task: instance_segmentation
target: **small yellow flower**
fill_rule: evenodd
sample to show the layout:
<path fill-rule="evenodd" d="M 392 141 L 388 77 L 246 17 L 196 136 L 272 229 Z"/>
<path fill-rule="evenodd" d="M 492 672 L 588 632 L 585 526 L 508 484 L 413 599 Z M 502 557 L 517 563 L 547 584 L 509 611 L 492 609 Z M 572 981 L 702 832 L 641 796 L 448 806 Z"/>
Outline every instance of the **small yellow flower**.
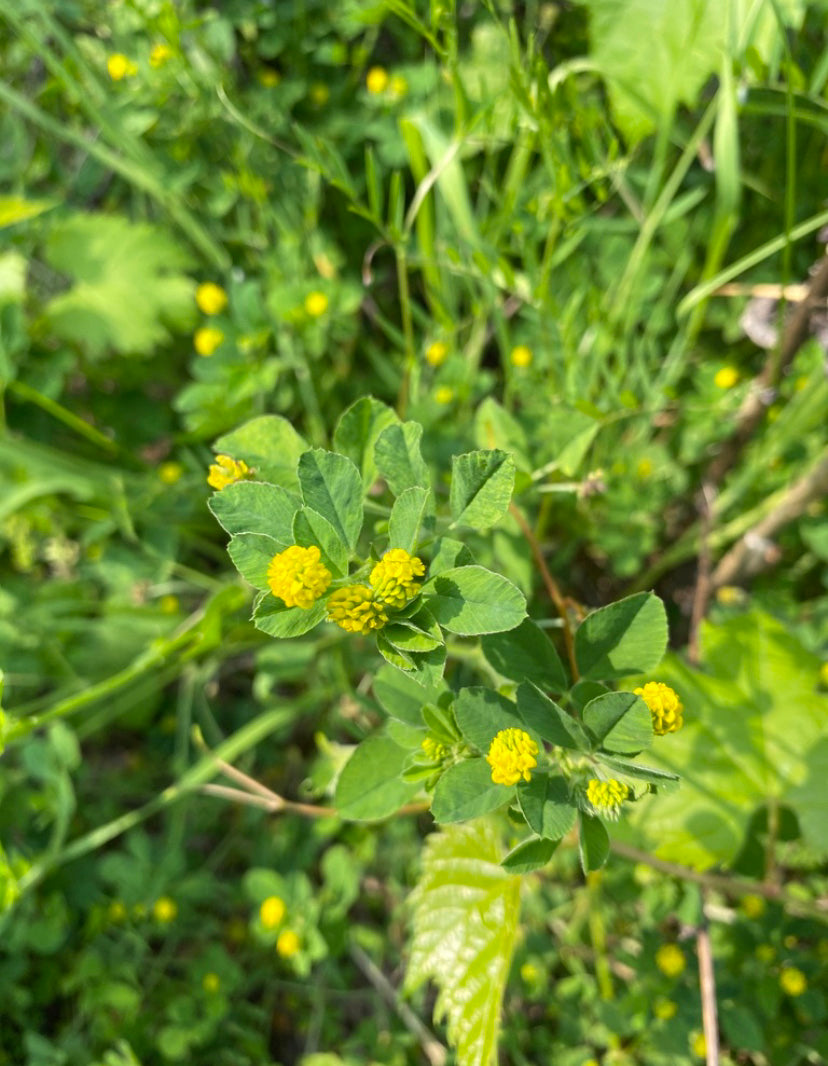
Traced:
<path fill-rule="evenodd" d="M 376 66 L 369 69 L 366 79 L 366 87 L 369 93 L 373 95 L 381 95 L 388 87 L 390 79 L 387 71 L 382 66 Z"/>
<path fill-rule="evenodd" d="M 123 902 L 119 900 L 114 900 L 109 905 L 107 909 L 107 915 L 110 921 L 114 923 L 120 923 L 126 920 L 127 916 L 127 910 Z"/>
<path fill-rule="evenodd" d="M 240 480 L 249 480 L 254 474 L 243 460 L 236 460 L 226 455 L 217 455 L 215 463 L 210 466 L 207 480 L 209 485 L 218 491 Z"/>
<path fill-rule="evenodd" d="M 426 736 L 421 743 L 421 747 L 425 754 L 433 763 L 440 763 L 448 751 L 447 747 L 442 743 L 430 736 Z"/>
<path fill-rule="evenodd" d="M 286 906 L 283 900 L 276 896 L 270 896 L 264 900 L 260 907 L 259 914 L 262 926 L 268 930 L 272 930 L 278 927 L 281 923 L 286 912 Z"/>
<path fill-rule="evenodd" d="M 775 959 L 776 953 L 775 948 L 769 944 L 759 944 L 755 950 L 755 955 L 758 960 L 766 964 L 770 963 Z"/>
<path fill-rule="evenodd" d="M 603 781 L 594 778 L 589 780 L 586 793 L 587 799 L 595 813 L 614 820 L 619 817 L 621 805 L 629 796 L 629 790 L 628 786 L 614 779 Z"/>
<path fill-rule="evenodd" d="M 300 939 L 296 932 L 289 930 L 284 930 L 279 936 L 277 941 L 276 948 L 278 954 L 284 958 L 289 958 L 297 954 L 300 949 L 301 944 Z"/>
<path fill-rule="evenodd" d="M 174 921 L 178 913 L 178 906 L 170 897 L 162 896 L 154 903 L 152 913 L 156 921 L 162 924 L 168 924 Z"/>
<path fill-rule="evenodd" d="M 121 53 L 116 53 L 109 56 L 107 60 L 107 70 L 110 77 L 113 81 L 119 81 L 134 76 L 137 72 L 137 65 L 125 55 Z"/>
<path fill-rule="evenodd" d="M 716 590 L 716 599 L 719 604 L 726 607 L 736 606 L 744 602 L 746 598 L 744 590 L 735 586 L 722 586 Z"/>
<path fill-rule="evenodd" d="M 649 458 L 645 457 L 640 459 L 637 465 L 636 470 L 638 477 L 642 479 L 647 479 L 653 474 L 653 463 Z"/>
<path fill-rule="evenodd" d="M 683 706 L 677 694 L 668 685 L 658 682 L 648 682 L 642 687 L 634 689 L 634 694 L 640 696 L 651 711 L 654 732 L 658 735 L 662 735 L 679 730 L 683 724 Z"/>
<path fill-rule="evenodd" d="M 171 57 L 173 53 L 171 48 L 166 42 L 157 42 L 152 47 L 149 57 L 150 65 L 154 68 L 158 68 L 164 65 Z"/>
<path fill-rule="evenodd" d="M 434 398 L 437 403 L 443 405 L 449 405 L 454 399 L 454 389 L 444 385 L 437 388 L 434 394 Z"/>
<path fill-rule="evenodd" d="M 423 562 L 418 557 L 410 555 L 405 549 L 393 549 L 386 552 L 372 570 L 369 580 L 377 599 L 395 608 L 402 608 L 419 593 L 422 583 L 416 580 L 424 575 L 425 569 Z"/>
<path fill-rule="evenodd" d="M 258 80 L 261 85 L 266 88 L 273 88 L 279 85 L 281 81 L 281 76 L 279 72 L 272 68 L 263 68 L 258 74 Z"/>
<path fill-rule="evenodd" d="M 726 366 L 717 371 L 713 379 L 716 387 L 725 390 L 729 389 L 736 385 L 739 380 L 740 375 L 737 369 L 731 366 Z"/>
<path fill-rule="evenodd" d="M 786 948 L 790 950 L 798 946 L 798 940 L 796 936 L 792 934 L 787 934 L 783 940 L 783 944 Z"/>
<path fill-rule="evenodd" d="M 211 356 L 222 343 L 224 339 L 224 334 L 220 329 L 212 327 L 204 327 L 197 329 L 194 335 L 193 342 L 195 350 L 200 356 L 207 357 Z"/>
<path fill-rule="evenodd" d="M 694 1055 L 702 1059 L 706 1058 L 707 1050 L 706 1040 L 703 1032 L 697 1031 L 691 1037 L 691 1049 Z"/>
<path fill-rule="evenodd" d="M 655 959 L 657 967 L 666 977 L 676 978 L 686 969 L 686 958 L 681 949 L 676 944 L 668 943 L 661 946 L 656 953 Z"/>
<path fill-rule="evenodd" d="M 196 288 L 196 301 L 199 308 L 205 315 L 215 315 L 224 310 L 228 302 L 227 294 L 222 287 L 212 282 L 204 282 Z"/>
<path fill-rule="evenodd" d="M 328 297 L 323 292 L 317 291 L 313 291 L 306 296 L 304 303 L 304 307 L 307 314 L 312 317 L 317 318 L 325 314 L 328 309 L 329 303 Z"/>
<path fill-rule="evenodd" d="M 310 101 L 313 105 L 320 108 L 326 105 L 330 97 L 330 90 L 328 86 L 323 83 L 315 83 L 310 87 L 309 94 Z"/>
<path fill-rule="evenodd" d="M 267 571 L 268 584 L 274 596 L 282 599 L 286 606 L 308 609 L 325 593 L 332 580 L 332 574 L 321 561 L 321 552 L 317 546 L 304 547 L 293 545 L 272 558 Z"/>
<path fill-rule="evenodd" d="M 525 983 L 530 984 L 536 983 L 540 979 L 542 975 L 540 968 L 536 964 L 527 961 L 520 967 L 520 974 L 521 978 Z"/>
<path fill-rule="evenodd" d="M 516 784 L 522 777 L 527 783 L 531 778 L 530 771 L 537 766 L 538 746 L 528 733 L 518 728 L 508 728 L 498 732 L 492 741 L 486 759 L 492 769 L 492 782 L 509 786 Z"/>
<path fill-rule="evenodd" d="M 656 1018 L 663 1021 L 667 1021 L 673 1018 L 676 1014 L 678 1009 L 677 1004 L 673 1001 L 659 996 L 654 1002 L 653 1009 Z"/>
<path fill-rule="evenodd" d="M 221 986 L 221 981 L 218 975 L 214 972 L 207 972 L 202 979 L 202 984 L 203 990 L 209 994 L 214 994 L 218 992 Z"/>
<path fill-rule="evenodd" d="M 365 585 L 350 585 L 336 591 L 329 597 L 327 605 L 328 619 L 348 632 L 354 633 L 367 634 L 374 630 L 382 628 L 388 620 L 386 606 L 376 598 L 373 590 Z"/>
<path fill-rule="evenodd" d="M 178 613 L 180 606 L 178 598 L 174 595 L 169 594 L 161 597 L 159 604 L 162 614 L 172 615 Z"/>
<path fill-rule="evenodd" d="M 442 365 L 448 354 L 449 349 L 447 344 L 441 340 L 437 340 L 430 344 L 425 351 L 425 359 L 428 364 L 435 367 Z"/>
<path fill-rule="evenodd" d="M 162 463 L 158 470 L 158 476 L 160 481 L 166 485 L 172 485 L 178 482 L 184 473 L 184 468 L 180 463 L 173 461 Z"/>
<path fill-rule="evenodd" d="M 533 354 L 530 348 L 525 345 L 518 345 L 511 350 L 510 359 L 512 365 L 517 368 L 524 369 L 529 367 L 533 360 Z"/>
<path fill-rule="evenodd" d="M 765 900 L 760 896 L 753 894 L 748 894 L 741 899 L 740 904 L 740 909 L 745 916 L 750 919 L 756 919 L 762 916 L 766 908 Z"/>

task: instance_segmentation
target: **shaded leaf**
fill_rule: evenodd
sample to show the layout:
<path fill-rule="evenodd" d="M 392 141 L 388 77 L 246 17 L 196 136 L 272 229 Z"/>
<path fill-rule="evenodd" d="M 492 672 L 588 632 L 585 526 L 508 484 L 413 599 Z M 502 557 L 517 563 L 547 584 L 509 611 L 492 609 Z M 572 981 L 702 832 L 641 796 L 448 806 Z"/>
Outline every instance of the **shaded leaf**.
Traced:
<path fill-rule="evenodd" d="M 635 753 L 649 747 L 653 738 L 652 717 L 648 707 L 641 698 L 626 692 L 610 692 L 601 695 L 589 702 L 583 711 L 583 722 L 601 748 L 607 751 L 623 754 Z"/>
<path fill-rule="evenodd" d="M 252 533 L 271 537 L 282 545 L 282 550 L 293 543 L 293 519 L 301 501 L 281 487 L 259 482 L 241 481 L 230 485 L 213 495 L 208 501 L 209 508 L 222 527 L 231 534 Z"/>
<path fill-rule="evenodd" d="M 575 824 L 576 811 L 570 800 L 569 789 L 566 779 L 562 776 L 534 773 L 529 782 L 520 782 L 517 789 L 518 802 L 529 826 L 540 837 L 557 840 L 564 836 Z"/>
<path fill-rule="evenodd" d="M 528 617 L 518 626 L 508 632 L 483 636 L 481 643 L 483 652 L 490 664 L 505 677 L 517 681 L 527 680 L 557 692 L 565 691 L 568 686 L 566 672 L 555 647 L 543 631 Z"/>
<path fill-rule="evenodd" d="M 397 424 L 399 420 L 395 412 L 385 404 L 371 396 L 364 396 L 351 405 L 341 416 L 334 431 L 333 442 L 334 450 L 349 458 L 361 473 L 363 485 L 366 489 L 375 481 L 378 472 L 374 452 L 377 440 L 384 429 L 391 424 Z"/>
<path fill-rule="evenodd" d="M 416 782 L 404 781 L 401 776 L 408 755 L 407 751 L 387 736 L 377 735 L 368 738 L 358 745 L 345 765 L 338 779 L 335 796 L 335 804 L 341 816 L 348 820 L 371 821 L 388 817 L 411 799 L 420 788 Z"/>
<path fill-rule="evenodd" d="M 575 634 L 575 653 L 582 679 L 605 680 L 647 672 L 659 664 L 666 649 L 668 636 L 666 614 L 662 601 L 652 592 L 641 592 L 594 611 L 582 622 Z"/>
<path fill-rule="evenodd" d="M 431 811 L 436 821 L 442 823 L 465 821 L 491 812 L 514 798 L 514 788 L 493 783 L 489 764 L 481 757 L 464 760 L 449 767 L 441 776 L 434 790 Z"/>
<path fill-rule="evenodd" d="M 451 512 L 454 520 L 452 526 L 463 525 L 480 530 L 488 529 L 505 514 L 511 499 L 515 477 L 515 462 L 505 451 L 495 450 L 470 452 L 453 458 L 450 497 Z"/>
<path fill-rule="evenodd" d="M 518 687 L 517 698 L 517 709 L 522 722 L 546 741 L 571 750 L 588 751 L 591 747 L 588 738 L 580 724 L 576 721 L 531 682 L 524 682 Z"/>

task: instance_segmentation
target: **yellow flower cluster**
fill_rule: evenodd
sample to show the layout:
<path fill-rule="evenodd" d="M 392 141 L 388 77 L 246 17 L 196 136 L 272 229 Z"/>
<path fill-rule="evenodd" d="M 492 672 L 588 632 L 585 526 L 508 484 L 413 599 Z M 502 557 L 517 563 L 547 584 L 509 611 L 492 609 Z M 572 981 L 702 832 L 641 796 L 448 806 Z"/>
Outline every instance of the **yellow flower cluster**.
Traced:
<path fill-rule="evenodd" d="M 166 896 L 162 896 L 153 904 L 153 916 L 157 922 L 164 924 L 168 924 L 174 921 L 178 913 L 178 907 L 175 901 Z"/>
<path fill-rule="evenodd" d="M 796 967 L 788 966 L 783 966 L 780 972 L 779 979 L 780 986 L 785 993 L 791 997 L 797 997 L 803 994 L 807 988 L 807 980 L 803 972 Z"/>
<path fill-rule="evenodd" d="M 683 972 L 686 966 L 686 958 L 681 949 L 676 944 L 668 943 L 662 945 L 656 953 L 655 959 L 658 969 L 666 976 L 670 978 L 676 978 Z"/>
<path fill-rule="evenodd" d="M 530 772 L 537 764 L 538 746 L 526 732 L 518 728 L 508 728 L 497 733 L 491 744 L 486 760 L 492 768 L 492 782 L 510 786 L 516 784 L 522 777 L 527 783 L 531 778 Z"/>
<path fill-rule="evenodd" d="M 107 58 L 107 70 L 110 77 L 113 81 L 119 81 L 135 75 L 138 69 L 135 63 L 125 55 L 121 53 L 114 53 Z"/>
<path fill-rule="evenodd" d="M 328 620 L 333 622 L 348 632 L 366 634 L 383 627 L 388 619 L 385 605 L 376 598 L 373 589 L 366 585 L 350 585 L 335 591 L 328 600 Z"/>
<path fill-rule="evenodd" d="M 273 931 L 281 925 L 285 917 L 287 909 L 283 900 L 276 896 L 270 896 L 263 901 L 259 909 L 259 917 L 263 928 L 268 931 Z M 301 942 L 297 933 L 290 929 L 284 929 L 279 933 L 276 943 L 276 951 L 282 958 L 290 958 L 300 950 Z"/>
<path fill-rule="evenodd" d="M 419 558 L 402 549 L 392 549 L 386 553 L 373 568 L 369 577 L 370 585 L 360 584 L 350 585 L 334 592 L 328 600 L 328 619 L 348 632 L 365 634 L 382 627 L 388 622 L 388 608 L 402 608 L 419 593 L 422 584 L 417 579 L 425 575 L 425 566 Z"/>
<path fill-rule="evenodd" d="M 648 682 L 642 687 L 634 689 L 634 694 L 640 696 L 651 711 L 654 732 L 658 735 L 662 735 L 679 730 L 683 724 L 683 706 L 676 692 L 665 684 L 658 682 Z"/>
<path fill-rule="evenodd" d="M 304 303 L 304 307 L 307 314 L 312 317 L 317 318 L 325 314 L 329 305 L 328 297 L 323 292 L 317 291 L 313 291 L 306 296 Z"/>
<path fill-rule="evenodd" d="M 317 546 L 304 547 L 293 545 L 272 558 L 267 571 L 268 584 L 274 596 L 281 598 L 287 607 L 298 607 L 308 610 L 325 592 L 333 579 L 331 573 L 321 561 L 321 552 Z"/>
<path fill-rule="evenodd" d="M 425 570 L 423 562 L 417 557 L 410 555 L 405 549 L 392 549 L 387 551 L 371 571 L 369 581 L 378 599 L 392 607 L 401 608 L 418 594 L 422 583 L 415 580 L 424 576 Z"/>
<path fill-rule="evenodd" d="M 210 466 L 207 480 L 209 485 L 218 491 L 238 481 L 252 479 L 253 473 L 244 460 L 236 460 L 229 456 L 221 454 L 216 456 L 216 462 Z"/>
<path fill-rule="evenodd" d="M 587 786 L 587 799 L 595 812 L 611 819 L 617 819 L 620 812 L 621 805 L 629 797 L 629 789 L 627 785 L 614 779 L 603 781 L 596 779 L 591 779 Z"/>
<path fill-rule="evenodd" d="M 193 339 L 194 348 L 198 354 L 204 357 L 210 357 L 224 340 L 224 333 L 219 329 L 212 327 L 202 327 L 196 330 Z"/>
<path fill-rule="evenodd" d="M 222 287 L 212 282 L 206 282 L 199 285 L 196 290 L 196 301 L 199 308 L 204 314 L 215 315 L 224 310 L 228 302 L 227 294 Z"/>
<path fill-rule="evenodd" d="M 447 747 L 442 743 L 427 735 L 422 742 L 421 747 L 427 757 L 434 763 L 439 763 L 444 758 L 448 751 Z"/>

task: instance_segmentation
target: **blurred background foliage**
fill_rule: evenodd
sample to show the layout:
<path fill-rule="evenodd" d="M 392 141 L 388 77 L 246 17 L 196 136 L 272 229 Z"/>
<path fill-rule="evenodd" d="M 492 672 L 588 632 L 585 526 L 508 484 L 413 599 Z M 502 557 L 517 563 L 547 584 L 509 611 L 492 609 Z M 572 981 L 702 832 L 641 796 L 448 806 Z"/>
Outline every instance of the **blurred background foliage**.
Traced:
<path fill-rule="evenodd" d="M 804 910 L 725 890 L 714 929 L 724 1052 L 740 1063 L 806 1064 L 828 1060 L 824 1021 L 828 942 L 812 903 L 826 892 L 825 806 L 828 572 L 824 501 L 828 399 L 822 321 L 785 361 L 779 339 L 791 326 L 778 289 L 803 283 L 824 252 L 828 58 L 824 1 L 595 0 L 572 3 L 344 2 L 25 0 L 0 8 L 0 377 L 4 393 L 0 457 L 0 661 L 5 672 L 0 779 L 0 899 L 9 909 L 0 946 L 0 1064 L 145 1063 L 420 1063 L 421 1041 L 373 989 L 366 956 L 400 985 L 406 914 L 428 816 L 369 826 L 257 812 L 196 792 L 213 773 L 205 744 L 282 794 L 324 804 L 349 750 L 380 718 L 369 684 L 376 663 L 359 644 L 326 633 L 287 644 L 270 642 L 248 623 L 250 595 L 229 571 L 222 537 L 206 508 L 209 442 L 255 414 L 281 413 L 314 445 L 329 445 L 340 412 L 368 392 L 424 423 L 423 451 L 444 488 L 453 453 L 498 446 L 515 454 L 519 498 L 566 594 L 586 609 L 633 589 L 655 587 L 668 604 L 676 653 L 663 675 L 684 695 L 688 725 L 668 752 L 686 786 L 640 805 L 624 828 L 628 845 L 701 870 L 712 865 L 799 893 Z M 700 1060 L 698 994 L 688 933 L 701 918 L 695 886 L 616 857 L 602 876 L 583 888 L 573 848 L 562 847 L 545 873 L 526 882 L 522 931 L 505 996 L 503 1062 L 676 1064 Z M 700 548 L 717 560 L 788 501 L 792 484 L 813 475 L 817 489 L 764 539 L 753 572 L 714 590 L 697 670 L 684 659 Z M 511 516 L 472 550 L 532 596 L 532 616 L 549 614 L 529 548 Z M 766 371 L 767 411 L 703 511 L 697 495 L 754 382 Z M 466 684 L 480 664 L 459 641 L 450 683 Z M 196 299 L 203 282 L 220 285 L 226 304 Z M 263 922 L 271 896 L 286 905 L 272 929 Z M 759 284 L 776 286 L 776 300 L 756 303 Z M 425 1017 L 432 1000 L 420 990 L 411 1003 Z M 657 949 L 678 944 L 671 963 Z"/>

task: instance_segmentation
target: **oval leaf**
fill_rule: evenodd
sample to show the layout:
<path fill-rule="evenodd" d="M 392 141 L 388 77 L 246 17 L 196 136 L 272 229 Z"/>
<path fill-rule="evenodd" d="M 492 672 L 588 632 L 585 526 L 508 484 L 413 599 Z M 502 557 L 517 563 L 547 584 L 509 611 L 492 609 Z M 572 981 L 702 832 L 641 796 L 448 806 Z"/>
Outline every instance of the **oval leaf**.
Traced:
<path fill-rule="evenodd" d="M 496 523 L 505 514 L 512 496 L 515 478 L 515 463 L 511 456 L 497 448 L 489 451 L 476 451 L 453 457 L 450 493 L 450 503 L 454 526 L 462 525 L 479 530 L 486 530 Z"/>
<path fill-rule="evenodd" d="M 588 703 L 584 710 L 583 719 L 585 725 L 599 746 L 610 752 L 622 754 L 633 754 L 649 746 L 653 740 L 652 717 L 648 707 L 640 697 L 628 692 L 611 692 L 599 696 Z"/>
<path fill-rule="evenodd" d="M 658 665 L 666 649 L 668 635 L 666 613 L 662 601 L 652 592 L 643 592 L 626 598 L 590 613 L 575 633 L 576 658 L 582 679 L 603 680 L 619 678 L 638 673 L 646 673 Z"/>
<path fill-rule="evenodd" d="M 360 475 L 353 463 L 343 456 L 320 449 L 313 449 L 301 455 L 298 465 L 298 475 L 305 504 L 326 519 L 332 526 L 343 543 L 353 550 L 361 531 L 363 519 L 363 488 Z"/>
<path fill-rule="evenodd" d="M 525 616 L 526 602 L 520 590 L 505 578 L 480 566 L 472 565 L 447 570 L 427 582 L 422 589 L 423 601 L 441 626 L 450 632 L 460 635 L 475 635 L 510 630 L 519 624 Z"/>
<path fill-rule="evenodd" d="M 518 626 L 508 632 L 484 636 L 481 643 L 484 654 L 491 665 L 505 677 L 517 681 L 528 680 L 556 692 L 564 692 L 568 686 L 567 675 L 556 649 L 546 634 L 528 617 Z"/>
<path fill-rule="evenodd" d="M 404 781 L 401 776 L 407 757 L 407 752 L 387 736 L 378 735 L 367 738 L 355 749 L 339 776 L 335 796 L 335 804 L 341 816 L 349 820 L 368 821 L 379 820 L 390 816 L 413 797 L 420 787 L 417 783 Z"/>
<path fill-rule="evenodd" d="M 481 758 L 472 758 L 453 765 L 442 774 L 434 791 L 431 810 L 436 821 L 442 823 L 460 822 L 486 814 L 502 806 L 514 798 L 514 788 L 493 783 L 489 765 Z"/>

